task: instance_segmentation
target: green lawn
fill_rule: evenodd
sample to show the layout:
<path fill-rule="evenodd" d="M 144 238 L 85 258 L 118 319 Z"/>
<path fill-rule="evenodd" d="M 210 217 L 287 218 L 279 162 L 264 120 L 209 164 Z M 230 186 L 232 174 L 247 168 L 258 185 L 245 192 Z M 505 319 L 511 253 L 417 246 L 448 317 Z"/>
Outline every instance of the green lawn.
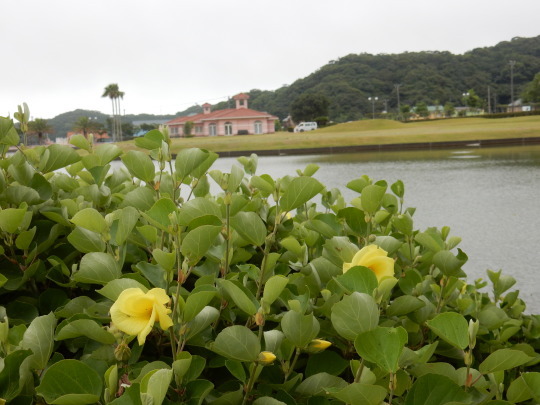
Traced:
<path fill-rule="evenodd" d="M 273 134 L 237 136 L 227 137 L 208 137 L 176 138 L 172 139 L 172 152 L 177 153 L 179 149 L 194 147 L 207 149 L 217 152 L 228 151 L 290 149 L 336 146 L 406 143 L 468 140 L 513 138 L 540 136 L 540 116 L 497 119 L 471 118 L 404 123 L 386 120 L 365 120 L 341 124 L 309 132 L 300 133 L 280 132 Z M 125 150 L 137 149 L 133 141 L 129 141 L 118 144 Z"/>

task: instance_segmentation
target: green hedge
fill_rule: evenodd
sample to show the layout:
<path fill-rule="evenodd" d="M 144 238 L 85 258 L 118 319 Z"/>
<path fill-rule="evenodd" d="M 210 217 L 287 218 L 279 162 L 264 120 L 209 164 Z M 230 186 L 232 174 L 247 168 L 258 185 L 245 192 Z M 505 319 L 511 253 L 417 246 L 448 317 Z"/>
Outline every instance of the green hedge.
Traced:
<path fill-rule="evenodd" d="M 491 404 L 536 403 L 540 396 L 539 353 L 540 317 L 528 314 L 510 276 L 488 270 L 488 281 L 468 281 L 461 267 L 468 260 L 449 228 L 416 230 L 414 208 L 404 206 L 405 185 L 361 176 L 347 185 L 357 196 L 348 202 L 337 189 L 324 187 L 314 176 L 319 168 L 312 163 L 294 175 L 277 178 L 257 173 L 257 156 L 243 157 L 226 172 L 211 169 L 218 155 L 203 149 L 184 149 L 172 160 L 169 136 L 154 129 L 134 142 L 148 152 L 131 151 L 124 154 L 113 144 L 94 145 L 79 135 L 70 142 L 80 150 L 58 145 L 28 149 L 21 147 L 11 156 L 6 149 L 19 142 L 10 119 L 0 119 L 0 254 L 0 402 L 15 404 L 272 404 Z M 111 171 L 111 161 L 121 157 L 124 167 Z"/>

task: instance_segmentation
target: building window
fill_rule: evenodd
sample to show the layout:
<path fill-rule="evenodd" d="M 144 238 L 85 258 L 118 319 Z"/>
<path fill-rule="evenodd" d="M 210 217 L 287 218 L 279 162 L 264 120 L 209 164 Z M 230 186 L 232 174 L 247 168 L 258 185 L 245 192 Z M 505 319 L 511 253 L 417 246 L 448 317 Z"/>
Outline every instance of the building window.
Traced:
<path fill-rule="evenodd" d="M 226 135 L 232 135 L 233 133 L 232 123 L 231 122 L 227 122 L 224 124 L 225 134 Z"/>
<path fill-rule="evenodd" d="M 199 134 L 202 133 L 202 126 L 199 125 L 195 127 L 195 132 Z"/>
<path fill-rule="evenodd" d="M 257 134 L 262 134 L 262 122 L 260 121 L 255 121 L 254 126 L 254 133 Z"/>
<path fill-rule="evenodd" d="M 210 124 L 209 125 L 209 135 L 212 136 L 216 136 L 217 134 L 217 129 L 216 124 L 212 123 Z"/>

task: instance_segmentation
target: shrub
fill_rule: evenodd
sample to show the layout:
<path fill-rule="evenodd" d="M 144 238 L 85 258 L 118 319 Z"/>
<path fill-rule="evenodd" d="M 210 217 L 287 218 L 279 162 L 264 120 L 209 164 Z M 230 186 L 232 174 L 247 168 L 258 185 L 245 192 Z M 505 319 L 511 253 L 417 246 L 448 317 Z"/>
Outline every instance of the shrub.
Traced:
<path fill-rule="evenodd" d="M 8 157 L 6 148 L 19 142 L 10 120 L 1 119 L 2 165 L 0 169 L 1 294 L 0 321 L 0 397 L 9 403 L 130 404 L 328 404 L 332 403 L 373 404 L 515 403 L 537 399 L 540 380 L 537 349 L 540 332 L 540 317 L 523 313 L 525 305 L 516 291 L 508 292 L 515 281 L 511 276 L 489 271 L 492 293 L 480 291 L 486 281 L 467 282 L 462 267 L 468 259 L 448 227 L 414 230 L 414 208 L 404 207 L 405 188 L 401 180 L 392 184 L 362 176 L 346 185 L 359 195 L 348 204 L 337 189 L 328 189 L 313 177 L 318 168 L 312 163 L 296 175 L 279 178 L 256 174 L 257 156 L 241 157 L 228 173 L 210 169 L 218 155 L 202 149 L 183 149 L 174 160 L 168 151 L 169 137 L 154 129 L 134 143 L 150 152 L 122 152 L 114 144 L 91 145 L 83 136 L 74 136 L 71 141 L 82 153 L 61 145 L 23 149 Z M 110 161 L 120 157 L 125 167 L 111 172 Z M 216 183 L 220 192 L 210 193 L 209 180 Z"/>

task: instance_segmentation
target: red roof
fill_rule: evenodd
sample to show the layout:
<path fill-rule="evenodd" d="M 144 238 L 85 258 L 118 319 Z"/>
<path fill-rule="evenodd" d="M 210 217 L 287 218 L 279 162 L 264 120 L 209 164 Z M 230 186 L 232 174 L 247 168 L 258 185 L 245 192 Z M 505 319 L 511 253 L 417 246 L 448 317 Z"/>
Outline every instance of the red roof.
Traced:
<path fill-rule="evenodd" d="M 214 111 L 207 114 L 202 113 L 190 116 L 179 117 L 165 123 L 169 125 L 181 124 L 190 121 L 201 124 L 204 121 L 212 121 L 222 119 L 246 119 L 250 118 L 273 119 L 278 119 L 278 118 L 270 114 L 246 108 L 231 108 Z"/>

